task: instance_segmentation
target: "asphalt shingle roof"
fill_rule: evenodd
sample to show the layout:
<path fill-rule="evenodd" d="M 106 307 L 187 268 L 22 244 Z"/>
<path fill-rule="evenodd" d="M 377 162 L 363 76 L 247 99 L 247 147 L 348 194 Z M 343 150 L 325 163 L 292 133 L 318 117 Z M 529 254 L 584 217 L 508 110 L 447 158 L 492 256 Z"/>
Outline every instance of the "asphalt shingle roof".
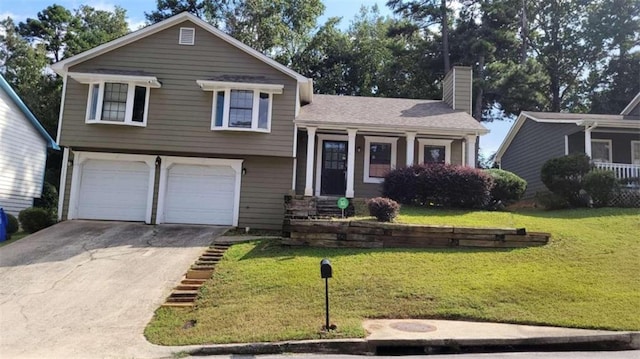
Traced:
<path fill-rule="evenodd" d="M 466 112 L 453 110 L 444 102 L 437 100 L 422 100 L 355 96 L 319 95 L 314 95 L 313 102 L 302 107 L 299 116 L 295 119 L 296 124 L 315 125 L 329 125 L 360 128 L 360 127 L 389 128 L 404 130 L 457 130 L 471 132 L 485 133 L 489 131 Z"/>

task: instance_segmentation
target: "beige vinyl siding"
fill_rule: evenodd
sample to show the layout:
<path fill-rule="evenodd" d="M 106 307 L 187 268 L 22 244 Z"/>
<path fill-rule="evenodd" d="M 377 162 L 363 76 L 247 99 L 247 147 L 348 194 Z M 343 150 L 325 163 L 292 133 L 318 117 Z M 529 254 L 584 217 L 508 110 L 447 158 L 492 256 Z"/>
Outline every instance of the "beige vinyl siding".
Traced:
<path fill-rule="evenodd" d="M 443 101 L 453 108 L 453 81 L 454 77 L 452 71 L 449 71 L 445 76 L 444 80 L 443 81 Z"/>
<path fill-rule="evenodd" d="M 264 155 L 292 157 L 293 135 L 293 121 L 295 114 L 296 80 L 221 40 L 190 22 L 186 21 L 175 26 L 71 67 L 70 72 L 115 71 L 142 71 L 158 78 L 163 87 L 150 90 L 150 97 L 147 126 L 139 127 L 99 124 L 85 124 L 85 118 L 89 86 L 68 78 L 63 118 L 61 144 L 65 146 L 104 149 L 119 151 L 159 151 L 181 153 L 244 155 Z M 201 90 L 195 82 L 221 75 L 261 76 L 269 79 L 271 83 L 284 85 L 283 94 L 273 95 L 271 133 L 261 133 L 229 131 L 210 131 L 211 124 L 213 92 Z M 195 46 L 178 45 L 179 27 L 196 27 Z"/>
<path fill-rule="evenodd" d="M 472 95 L 471 90 L 472 76 L 472 72 L 470 68 L 465 68 L 455 67 L 455 94 L 454 92 L 455 99 L 455 105 L 454 109 L 464 111 L 471 114 L 471 107 Z"/>
<path fill-rule="evenodd" d="M 281 229 L 284 213 L 284 196 L 291 193 L 293 158 L 251 156 L 244 158 L 243 166 L 246 170 L 246 174 L 242 176 L 239 216 L 239 228 L 250 227 L 270 229 Z"/>

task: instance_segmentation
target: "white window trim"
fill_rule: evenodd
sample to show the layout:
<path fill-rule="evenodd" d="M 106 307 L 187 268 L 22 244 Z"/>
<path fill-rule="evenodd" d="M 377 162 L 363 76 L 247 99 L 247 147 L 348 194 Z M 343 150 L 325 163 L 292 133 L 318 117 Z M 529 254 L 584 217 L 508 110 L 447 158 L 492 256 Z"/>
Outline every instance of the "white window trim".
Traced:
<path fill-rule="evenodd" d="M 318 134 L 316 141 L 316 173 L 315 184 L 316 182 L 315 191 L 315 196 L 321 196 L 322 160 L 322 155 L 323 145 L 324 141 L 328 140 L 333 141 L 343 141 L 348 143 L 348 135 L 334 135 Z"/>
<path fill-rule="evenodd" d="M 161 156 L 161 162 L 156 220 L 156 224 L 164 223 L 165 218 L 165 202 L 169 170 L 176 164 L 208 166 L 230 166 L 235 172 L 235 181 L 233 213 L 233 226 L 238 226 L 239 216 L 241 182 L 242 172 L 242 166 L 243 160 L 229 159 L 201 158 L 180 157 L 166 156 Z"/>
<path fill-rule="evenodd" d="M 195 34 L 196 36 L 195 28 L 191 27 L 180 27 L 179 34 L 179 45 L 195 45 Z M 184 30 L 191 31 L 193 36 L 192 37 L 191 42 L 185 42 L 183 38 Z"/>
<path fill-rule="evenodd" d="M 612 140 L 610 139 L 593 139 L 592 137 L 591 141 L 592 153 L 593 155 L 593 144 L 596 143 L 603 143 L 608 144 L 609 150 L 609 154 L 608 163 L 612 163 L 612 154 L 613 150 L 612 145 Z"/>
<path fill-rule="evenodd" d="M 418 139 L 419 147 L 419 164 L 424 164 L 424 146 L 428 145 L 439 146 L 445 146 L 445 164 L 451 164 L 451 144 L 453 140 L 429 139 Z"/>
<path fill-rule="evenodd" d="M 69 220 L 76 219 L 78 214 L 79 196 L 81 177 L 84 164 L 87 160 L 103 160 L 120 161 L 143 162 L 149 167 L 149 176 L 146 211 L 145 218 L 145 223 L 151 224 L 151 219 L 153 198 L 155 179 L 155 162 L 156 156 L 127 154 L 111 153 L 85 152 L 74 152 L 73 170 L 70 194 L 69 207 L 67 217 Z"/>
<path fill-rule="evenodd" d="M 89 87 L 85 119 L 85 123 L 90 124 L 100 124 L 121 125 L 142 127 L 146 127 L 147 123 L 149 103 L 151 85 L 145 84 L 134 81 L 100 81 L 98 82 L 88 82 Z M 104 88 L 106 83 L 128 84 L 125 117 L 123 122 L 117 121 L 107 121 L 101 119 L 104 100 Z M 132 120 L 135 92 L 135 87 L 146 87 L 145 96 L 145 100 L 143 122 L 137 122 Z M 92 101 L 93 96 L 92 95 L 95 85 L 99 85 L 96 109 L 96 119 L 91 119 L 90 116 Z"/>
<path fill-rule="evenodd" d="M 370 177 L 370 145 L 373 143 L 383 143 L 391 145 L 391 155 L 390 164 L 391 170 L 396 169 L 397 159 L 397 144 L 398 138 L 394 137 L 385 137 L 369 136 L 365 136 L 365 143 L 364 150 L 365 148 L 364 159 L 364 170 L 363 183 L 380 183 L 384 182 L 384 178 L 374 177 Z"/>
<path fill-rule="evenodd" d="M 639 165 L 640 163 L 640 158 L 634 158 L 634 153 L 633 149 L 634 145 L 636 145 L 640 146 L 640 141 L 636 140 L 631 140 L 631 164 L 636 164 L 636 162 L 637 160 Z"/>
<path fill-rule="evenodd" d="M 280 84 L 241 83 L 224 81 L 200 80 L 195 81 L 203 91 L 212 91 L 211 131 L 231 131 L 271 133 L 271 127 L 273 108 L 273 94 L 283 94 L 284 85 Z M 229 127 L 229 121 L 230 99 L 232 90 L 247 91 L 253 91 L 252 124 L 251 128 Z M 266 93 L 269 97 L 269 109 L 267 115 L 267 128 L 258 128 L 259 114 L 259 99 L 260 93 Z M 221 127 L 215 125 L 217 105 L 217 92 L 224 91 L 225 95 L 223 111 L 223 122 Z"/>

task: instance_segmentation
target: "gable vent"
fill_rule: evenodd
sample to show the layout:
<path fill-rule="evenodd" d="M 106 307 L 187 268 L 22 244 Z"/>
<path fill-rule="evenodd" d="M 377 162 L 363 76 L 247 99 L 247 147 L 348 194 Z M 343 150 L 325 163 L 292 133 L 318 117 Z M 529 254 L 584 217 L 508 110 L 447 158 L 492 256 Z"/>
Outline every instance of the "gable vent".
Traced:
<path fill-rule="evenodd" d="M 180 28 L 179 44 L 182 45 L 194 45 L 195 41 L 195 29 L 193 28 Z"/>

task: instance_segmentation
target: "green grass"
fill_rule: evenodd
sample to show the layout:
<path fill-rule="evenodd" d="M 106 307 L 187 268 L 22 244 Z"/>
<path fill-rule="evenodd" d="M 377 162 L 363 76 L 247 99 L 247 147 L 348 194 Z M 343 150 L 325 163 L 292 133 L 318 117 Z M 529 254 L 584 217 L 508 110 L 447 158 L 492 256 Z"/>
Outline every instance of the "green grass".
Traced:
<path fill-rule="evenodd" d="M 571 327 L 628 330 L 640 330 L 640 215 L 637 209 L 592 209 L 545 212 L 532 210 L 515 213 L 447 211 L 403 208 L 399 222 L 492 227 L 524 227 L 531 231 L 552 232 L 552 240 L 547 246 L 519 249 L 373 249 L 369 250 L 294 248 L 282 248 L 273 239 L 234 245 L 226 254 L 213 277 L 204 287 L 196 310 L 160 308 L 144 333 L 151 342 L 168 345 L 288 340 L 324 337 L 320 330 L 324 320 L 324 284 L 319 275 L 319 262 L 324 256 L 331 259 L 335 276 L 330 281 L 332 320 L 339 328 L 331 337 L 361 337 L 365 335 L 361 324 L 365 318 L 435 318 L 534 324 Z M 198 321 L 192 328 L 182 329 L 188 320 Z"/>
<path fill-rule="evenodd" d="M 19 231 L 13 234 L 12 234 L 10 239 L 0 242 L 0 247 L 7 245 L 25 237 L 30 234 L 23 231 Z"/>

